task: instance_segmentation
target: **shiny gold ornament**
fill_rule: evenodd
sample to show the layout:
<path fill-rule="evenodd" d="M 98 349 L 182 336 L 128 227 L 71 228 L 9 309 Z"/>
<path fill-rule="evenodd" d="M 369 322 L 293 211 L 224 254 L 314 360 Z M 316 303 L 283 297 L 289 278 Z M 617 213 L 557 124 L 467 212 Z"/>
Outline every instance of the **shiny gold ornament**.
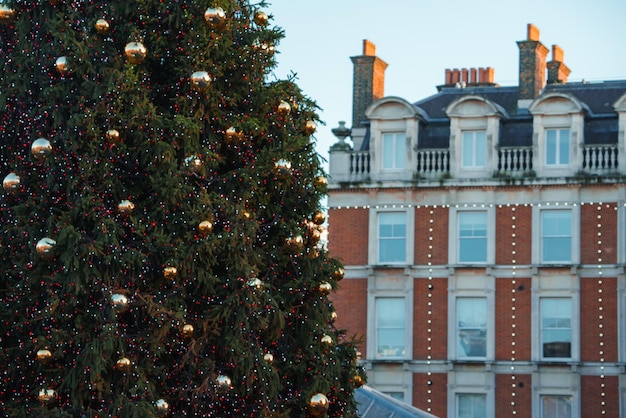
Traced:
<path fill-rule="evenodd" d="M 186 338 L 190 338 L 193 337 L 194 331 L 194 326 L 191 324 L 184 324 L 181 330 L 182 335 Z"/>
<path fill-rule="evenodd" d="M 332 346 L 334 342 L 331 336 L 330 336 L 326 334 L 320 340 L 322 344 L 328 346 Z"/>
<path fill-rule="evenodd" d="M 323 176 L 318 176 L 315 180 L 315 185 L 319 188 L 325 188 L 328 184 L 328 183 L 327 179 Z"/>
<path fill-rule="evenodd" d="M 266 353 L 263 358 L 267 363 L 271 365 L 274 361 L 274 357 L 273 354 L 269 353 Z"/>
<path fill-rule="evenodd" d="M 235 143 L 241 141 L 244 137 L 243 133 L 238 131 L 235 127 L 230 127 L 225 131 L 224 136 L 226 142 L 231 143 Z"/>
<path fill-rule="evenodd" d="M 206 23 L 212 28 L 216 28 L 220 27 L 224 25 L 226 21 L 226 15 L 223 9 L 219 7 L 215 8 L 209 8 L 206 10 L 204 15 Z"/>
<path fill-rule="evenodd" d="M 314 417 L 320 417 L 324 416 L 327 412 L 329 408 L 329 403 L 328 399 L 325 395 L 321 393 L 316 393 L 318 394 L 313 395 L 310 400 L 308 406 L 308 410 L 310 415 Z"/>
<path fill-rule="evenodd" d="M 104 34 L 108 32 L 110 28 L 110 26 L 109 22 L 104 19 L 101 18 L 96 21 L 95 26 L 96 31 L 100 34 Z"/>
<path fill-rule="evenodd" d="M 64 56 L 62 56 L 56 59 L 55 65 L 56 69 L 60 72 L 58 73 L 65 74 L 69 72 L 69 64 L 68 59 Z"/>
<path fill-rule="evenodd" d="M 322 295 L 322 296 L 326 296 L 330 294 L 333 289 L 331 284 L 327 282 L 323 282 L 319 284 L 318 289 L 318 293 Z"/>
<path fill-rule="evenodd" d="M 37 399 L 43 404 L 49 405 L 55 401 L 57 397 L 57 392 L 53 389 L 49 389 L 43 388 L 39 391 Z"/>
<path fill-rule="evenodd" d="M 147 50 L 145 46 L 140 42 L 131 42 L 126 45 L 125 50 L 125 55 L 128 60 L 131 64 L 139 64 L 143 62 L 147 55 Z"/>
<path fill-rule="evenodd" d="M 46 237 L 39 240 L 36 246 L 36 253 L 39 258 L 43 260 L 50 260 L 53 255 L 53 248 L 55 244 L 56 246 L 56 241 L 50 238 Z"/>
<path fill-rule="evenodd" d="M 268 54 L 272 54 L 275 52 L 275 48 L 273 43 L 266 41 L 262 41 L 257 38 L 252 43 L 252 47 L 264 53 Z"/>
<path fill-rule="evenodd" d="M 314 134 L 317 128 L 316 123 L 312 120 L 308 120 L 305 124 L 304 128 L 304 132 L 308 135 Z"/>
<path fill-rule="evenodd" d="M 110 129 L 106 131 L 105 136 L 106 139 L 111 142 L 118 142 L 120 139 L 120 133 L 118 130 L 114 129 Z"/>
<path fill-rule="evenodd" d="M 353 377 L 353 382 L 355 387 L 358 388 L 362 386 L 363 384 L 363 377 L 357 374 Z"/>
<path fill-rule="evenodd" d="M 131 365 L 132 364 L 130 360 L 131 359 L 125 358 L 127 357 L 122 357 L 116 362 L 115 367 L 116 370 L 123 373 L 128 373 L 126 372 L 130 371 Z"/>
<path fill-rule="evenodd" d="M 338 316 L 336 312 L 336 311 L 332 310 L 334 311 L 332 311 L 330 317 L 331 315 L 331 322 L 335 322 L 336 321 Z"/>
<path fill-rule="evenodd" d="M 263 283 L 260 279 L 256 278 L 252 278 L 247 281 L 248 286 L 255 289 L 260 290 L 263 288 Z"/>
<path fill-rule="evenodd" d="M 114 309 L 116 313 L 121 313 L 125 312 L 128 308 L 129 306 L 129 302 L 128 298 L 124 295 L 122 294 L 116 293 L 111 296 L 111 302 Z"/>
<path fill-rule="evenodd" d="M 186 168 L 189 173 L 198 173 L 201 171 L 203 164 L 202 160 L 197 156 L 193 155 L 195 156 L 190 156 L 186 158 L 185 157 L 184 163 Z"/>
<path fill-rule="evenodd" d="M 281 100 L 277 108 L 277 112 L 282 116 L 285 116 L 289 114 L 291 110 L 291 105 L 287 102 L 283 100 Z"/>
<path fill-rule="evenodd" d="M 168 403 L 163 399 L 159 399 L 155 402 L 156 412 L 157 416 L 162 417 L 166 416 L 169 414 L 170 408 Z"/>
<path fill-rule="evenodd" d="M 199 92 L 203 93 L 207 91 L 211 85 L 212 79 L 208 72 L 204 71 L 197 71 L 192 73 L 190 78 L 190 82 L 193 89 Z"/>
<path fill-rule="evenodd" d="M 210 234 L 213 230 L 213 224 L 212 222 L 208 220 L 203 220 L 198 226 L 198 230 L 202 233 L 206 235 L 206 234 Z"/>
<path fill-rule="evenodd" d="M 291 175 L 292 171 L 292 166 L 290 162 L 284 159 L 279 159 L 281 160 L 276 161 L 274 167 L 274 172 L 277 177 L 282 179 L 286 179 L 287 178 Z"/>
<path fill-rule="evenodd" d="M 322 225 L 326 220 L 326 216 L 323 211 L 319 210 L 318 210 L 313 214 L 312 218 L 312 222 L 318 225 Z"/>
<path fill-rule="evenodd" d="M 339 281 L 343 279 L 345 274 L 345 271 L 343 267 L 338 267 L 333 273 L 333 278 L 334 280 Z"/>
<path fill-rule="evenodd" d="M 16 15 L 15 10 L 6 5 L 2 4 L 0 4 L 0 23 L 3 23 L 11 21 L 15 16 Z"/>
<path fill-rule="evenodd" d="M 52 357 L 52 354 L 50 350 L 46 349 L 41 349 L 36 352 L 36 360 L 41 363 L 45 364 L 49 363 Z"/>
<path fill-rule="evenodd" d="M 220 375 L 217 377 L 215 382 L 218 388 L 219 389 L 224 391 L 232 389 L 231 388 L 231 382 L 232 384 L 230 377 L 229 377 L 225 375 Z"/>
<path fill-rule="evenodd" d="M 257 11 L 254 16 L 254 21 L 257 25 L 261 26 L 265 26 L 267 25 L 269 21 L 269 17 L 268 16 L 265 12 L 261 11 Z"/>
<path fill-rule="evenodd" d="M 321 231 L 317 229 L 311 229 L 309 234 L 308 241 L 310 245 L 316 245 L 321 239 Z"/>
<path fill-rule="evenodd" d="M 299 235 L 295 235 L 285 239 L 285 245 L 288 250 L 292 253 L 298 253 L 302 251 L 304 246 L 303 238 Z"/>
<path fill-rule="evenodd" d="M 172 266 L 168 266 L 163 269 L 163 275 L 165 279 L 169 280 L 173 280 L 177 277 L 178 273 L 177 268 Z"/>
<path fill-rule="evenodd" d="M 52 150 L 52 146 L 49 140 L 45 138 L 39 138 L 32 142 L 31 149 L 31 153 L 35 158 L 40 160 L 46 158 L 50 154 Z"/>
<path fill-rule="evenodd" d="M 127 215 L 131 213 L 132 213 L 135 208 L 135 207 L 134 203 L 128 200 L 122 200 L 118 205 L 118 211 L 120 214 Z"/>
<path fill-rule="evenodd" d="M 16 174 L 14 173 L 10 173 L 4 178 L 3 183 L 3 187 L 6 192 L 11 192 L 15 191 L 20 188 L 21 181 L 20 177 Z"/>

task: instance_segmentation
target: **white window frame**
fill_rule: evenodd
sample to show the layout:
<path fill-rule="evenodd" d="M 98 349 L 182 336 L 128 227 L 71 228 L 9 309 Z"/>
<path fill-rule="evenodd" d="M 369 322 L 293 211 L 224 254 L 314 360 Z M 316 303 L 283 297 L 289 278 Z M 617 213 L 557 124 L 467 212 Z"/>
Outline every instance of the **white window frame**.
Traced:
<path fill-rule="evenodd" d="M 495 292 L 485 292 L 484 289 L 480 290 L 464 290 L 458 289 L 458 283 L 456 283 L 457 289 L 449 293 L 448 298 L 448 358 L 460 361 L 483 361 L 491 361 L 495 359 Z M 457 322 L 458 315 L 457 308 L 457 300 L 461 298 L 481 298 L 486 300 L 487 318 L 486 331 L 486 353 L 485 357 L 472 357 L 462 356 L 458 349 L 460 343 Z M 464 281 L 463 277 L 455 277 L 455 281 Z"/>
<path fill-rule="evenodd" d="M 540 356 L 542 361 L 553 361 L 560 362 L 565 361 L 565 362 L 573 360 L 574 338 L 574 309 L 575 309 L 572 298 L 567 296 L 563 297 L 541 296 L 539 298 L 539 344 Z M 545 356 L 544 353 L 544 341 L 543 341 L 544 327 L 543 321 L 544 315 L 544 309 L 543 302 L 548 300 L 565 300 L 569 302 L 570 306 L 569 324 L 570 324 L 569 330 L 570 336 L 570 356 L 566 357 L 561 357 Z M 549 329 L 555 330 L 566 329 L 565 328 L 553 327 L 555 328 L 546 328 Z"/>
<path fill-rule="evenodd" d="M 457 211 L 457 244 L 458 264 L 486 264 L 489 259 L 489 218 L 487 210 L 465 210 L 463 211 Z M 485 256 L 484 260 L 461 260 L 462 254 L 462 241 L 468 239 L 470 240 L 479 238 L 483 238 L 474 236 L 465 238 L 461 237 L 461 230 L 462 224 L 461 219 L 463 215 L 473 214 L 478 213 L 484 215 L 485 221 L 485 237 L 484 235 L 485 245 Z"/>
<path fill-rule="evenodd" d="M 533 360 L 537 362 L 560 363 L 574 363 L 580 361 L 580 301 L 579 288 L 540 289 L 535 282 L 533 285 L 531 323 L 531 356 Z M 571 328 L 571 358 L 563 358 L 543 357 L 543 351 L 541 331 L 541 323 L 540 298 L 570 298 L 572 307 Z M 571 280 L 572 279 L 563 277 L 554 279 L 562 282 Z M 532 281 L 540 282 L 542 279 L 539 277 Z"/>
<path fill-rule="evenodd" d="M 564 376 L 561 380 L 564 386 L 554 387 L 537 386 L 533 391 L 532 414 L 533 417 L 543 417 L 543 407 L 542 396 L 567 396 L 572 398 L 571 406 L 572 406 L 571 414 L 572 418 L 580 417 L 581 412 L 580 401 L 579 388 L 575 388 L 574 386 L 567 387 L 567 383 L 569 383 L 571 379 L 571 375 L 566 378 Z M 556 379 L 558 378 L 555 374 L 552 378 Z"/>
<path fill-rule="evenodd" d="M 567 397 L 571 398 L 570 411 L 569 417 L 562 417 L 565 418 L 573 418 L 574 407 L 573 402 L 573 397 L 572 395 L 562 394 L 549 394 L 545 393 L 547 394 L 540 394 L 539 396 L 540 412 L 540 418 L 544 418 L 544 404 L 543 399 L 547 397 L 561 398 L 565 398 Z M 554 417 L 554 415 L 550 415 L 549 418 L 563 418 L 561 417 Z"/>
<path fill-rule="evenodd" d="M 580 261 L 580 245 L 578 245 L 580 241 L 580 205 L 534 205 L 532 209 L 532 241 L 531 250 L 533 263 L 539 265 L 577 265 Z M 541 223 L 542 223 L 541 212 L 551 210 L 562 210 L 564 209 L 571 210 L 571 216 L 571 260 L 566 262 L 543 262 L 543 239 Z"/>
<path fill-rule="evenodd" d="M 376 359 L 402 359 L 407 357 L 406 349 L 407 347 L 406 339 L 407 329 L 406 302 L 406 298 L 401 296 L 380 296 L 375 298 L 375 302 L 374 306 L 375 312 L 375 331 L 376 353 Z M 383 328 L 379 321 L 381 317 L 379 314 L 382 301 L 393 304 L 394 305 L 402 303 L 402 312 L 403 318 L 402 329 L 396 326 Z M 381 344 L 380 335 L 381 330 L 392 330 L 401 331 L 404 338 L 402 340 L 402 352 L 394 354 L 381 354 L 380 351 Z"/>
<path fill-rule="evenodd" d="M 407 296 L 413 293 L 409 288 L 402 290 L 395 290 L 391 291 L 385 290 L 370 290 L 368 293 L 368 304 L 371 308 L 367 312 L 368 323 L 367 336 L 367 360 L 403 361 L 411 359 L 413 352 L 412 342 L 413 336 L 413 319 L 412 315 L 413 309 L 413 302 L 412 297 Z M 377 300 L 382 298 L 399 298 L 404 299 L 405 304 L 404 308 L 405 312 L 404 353 L 402 356 L 384 357 L 378 355 L 378 335 Z M 399 386 L 390 386 L 385 389 L 397 391 L 404 390 Z"/>
<path fill-rule="evenodd" d="M 462 168 L 468 170 L 483 170 L 487 165 L 488 151 L 487 134 L 486 130 L 461 130 L 461 144 L 460 163 Z M 482 134 L 483 138 L 482 138 L 484 147 L 482 147 L 483 159 L 483 163 L 479 165 L 476 161 L 478 156 L 477 134 Z M 470 140 L 471 144 L 471 149 L 472 161 L 466 165 L 465 161 L 466 139 Z"/>
<path fill-rule="evenodd" d="M 406 132 L 382 132 L 381 135 L 381 170 L 386 171 L 401 171 L 406 169 L 407 165 Z M 385 152 L 387 140 L 392 140 L 392 149 L 393 147 L 391 163 L 388 167 L 386 164 L 387 153 Z"/>
<path fill-rule="evenodd" d="M 395 208 L 392 204 L 390 208 L 376 208 L 370 209 L 369 226 L 369 232 L 368 236 L 370 244 L 368 250 L 368 259 L 370 265 L 381 265 L 404 266 L 413 264 L 414 241 L 414 207 Z M 406 218 L 405 247 L 405 259 L 401 261 L 386 262 L 380 261 L 379 252 L 380 248 L 379 231 L 379 214 L 390 213 L 390 212 L 405 213 Z"/>
<path fill-rule="evenodd" d="M 455 395 L 455 409 L 454 413 L 456 418 L 460 418 L 460 409 L 459 411 L 460 406 L 459 397 L 464 396 L 475 396 L 473 397 L 479 396 L 484 397 L 485 405 L 485 417 L 489 417 L 488 410 L 488 397 L 487 393 L 479 392 L 456 392 Z"/>
<path fill-rule="evenodd" d="M 451 207 L 449 215 L 449 243 L 455 243 L 448 246 L 448 256 L 450 260 L 458 265 L 491 265 L 495 263 L 495 211 L 493 207 L 487 207 L 475 204 L 468 204 L 457 207 Z M 460 245 L 459 234 L 460 230 L 459 217 L 459 213 L 464 211 L 475 212 L 482 211 L 486 212 L 487 220 L 487 256 L 485 262 L 460 262 Z"/>
<path fill-rule="evenodd" d="M 460 296 L 455 298 L 455 309 L 456 313 L 455 318 L 455 335 L 457 359 L 462 360 L 474 360 L 478 361 L 488 359 L 488 349 L 490 336 L 489 317 L 490 319 L 489 304 L 486 297 L 466 296 Z M 462 345 L 461 336 L 462 327 L 460 326 L 459 309 L 459 302 L 462 300 L 474 300 L 484 302 L 485 316 L 484 320 L 485 320 L 484 326 L 485 338 L 484 344 L 485 352 L 485 356 L 475 356 L 464 354 L 463 353 L 460 346 Z M 473 329 L 477 327 L 464 327 L 467 328 Z"/>
<path fill-rule="evenodd" d="M 543 151 L 543 160 L 545 168 L 558 168 L 567 167 L 572 164 L 572 130 L 568 127 L 550 128 L 545 128 L 544 132 Z M 555 133 L 555 157 L 556 163 L 548 163 L 548 136 L 551 131 Z M 560 152 L 561 149 L 562 133 L 567 131 L 567 143 L 568 161 L 565 163 L 561 162 L 562 158 Z"/>

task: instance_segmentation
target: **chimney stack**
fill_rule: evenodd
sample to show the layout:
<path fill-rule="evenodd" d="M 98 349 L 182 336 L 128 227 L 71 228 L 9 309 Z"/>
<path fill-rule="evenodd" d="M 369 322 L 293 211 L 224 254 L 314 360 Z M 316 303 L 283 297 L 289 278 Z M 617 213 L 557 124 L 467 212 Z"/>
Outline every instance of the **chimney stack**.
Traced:
<path fill-rule="evenodd" d="M 353 74 L 353 103 L 352 128 L 358 128 L 362 122 L 366 120 L 365 111 L 373 102 L 384 97 L 384 73 L 388 64 L 375 55 L 375 44 L 366 39 L 363 42 L 363 54 L 359 56 L 355 56 L 351 57 L 354 69 Z"/>
<path fill-rule="evenodd" d="M 492 67 L 478 68 L 464 68 L 460 69 L 456 68 L 452 69 L 445 69 L 445 84 L 436 87 L 440 92 L 443 88 L 466 87 L 496 86 L 494 70 Z"/>
<path fill-rule="evenodd" d="M 519 70 L 519 88 L 518 107 L 527 107 L 530 102 L 538 96 L 545 85 L 546 75 L 546 57 L 549 51 L 539 40 L 540 32 L 533 24 L 528 24 L 527 29 L 527 40 L 517 42 L 520 51 Z"/>
<path fill-rule="evenodd" d="M 548 62 L 547 65 L 548 72 L 547 81 L 548 84 L 563 84 L 567 83 L 567 78 L 570 73 L 570 69 L 565 65 L 563 61 L 564 53 L 562 49 L 557 45 L 552 45 L 552 61 Z"/>

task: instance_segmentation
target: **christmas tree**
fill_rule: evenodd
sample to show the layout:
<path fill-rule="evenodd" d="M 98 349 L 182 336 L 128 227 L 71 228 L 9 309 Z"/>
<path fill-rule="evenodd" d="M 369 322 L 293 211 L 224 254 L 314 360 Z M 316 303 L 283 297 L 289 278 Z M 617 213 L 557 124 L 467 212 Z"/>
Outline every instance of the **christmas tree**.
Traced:
<path fill-rule="evenodd" d="M 321 417 L 355 417 L 354 391 L 364 380 L 353 341 L 333 325 L 335 314 L 329 296 L 344 275 L 340 261 L 330 258 L 320 240 L 325 216 L 321 204 L 326 185 L 313 134 L 319 121 L 316 103 L 300 91 L 293 77 L 283 81 L 274 76 L 275 48 L 284 35 L 265 3 L 251 4 L 246 0 L 148 0 L 120 1 L 6 0 L 0 3 L 0 131 L 3 190 L 0 200 L 0 412 L 10 417 Z"/>

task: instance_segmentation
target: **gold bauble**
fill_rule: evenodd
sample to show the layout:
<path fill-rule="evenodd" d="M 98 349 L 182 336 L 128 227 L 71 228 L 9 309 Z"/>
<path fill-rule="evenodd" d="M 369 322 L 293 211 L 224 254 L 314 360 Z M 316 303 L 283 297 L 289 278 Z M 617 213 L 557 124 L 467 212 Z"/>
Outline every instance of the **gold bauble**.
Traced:
<path fill-rule="evenodd" d="M 126 372 L 130 371 L 131 365 L 132 364 L 130 360 L 131 359 L 125 358 L 127 357 L 122 357 L 116 362 L 115 367 L 116 370 L 123 373 L 128 373 Z"/>
<path fill-rule="evenodd" d="M 168 403 L 163 399 L 158 399 L 155 403 L 156 410 L 157 416 L 162 417 L 163 417 L 169 414 L 169 412 L 170 408 Z"/>
<path fill-rule="evenodd" d="M 304 244 L 302 236 L 298 235 L 294 235 L 296 236 L 292 236 L 285 239 L 285 245 L 288 250 L 293 253 L 297 253 L 302 251 Z"/>
<path fill-rule="evenodd" d="M 332 311 L 330 315 L 331 322 L 335 322 L 336 321 L 338 316 L 336 312 L 337 311 Z"/>
<path fill-rule="evenodd" d="M 12 20 L 15 16 L 15 10 L 6 5 L 2 4 L 0 4 L 0 23 L 8 22 L 8 21 Z"/>
<path fill-rule="evenodd" d="M 259 290 L 263 288 L 263 283 L 260 279 L 256 278 L 252 278 L 247 281 L 248 286 L 255 289 Z"/>
<path fill-rule="evenodd" d="M 127 297 L 122 294 L 116 293 L 111 296 L 111 302 L 115 312 L 120 313 L 124 312 L 128 309 L 129 305 L 129 301 Z"/>
<path fill-rule="evenodd" d="M 191 85 L 193 89 L 200 92 L 204 92 L 208 91 L 212 81 L 212 79 L 208 72 L 204 71 L 197 71 L 192 73 L 190 79 Z"/>
<path fill-rule="evenodd" d="M 50 260 L 53 255 L 53 248 L 56 243 L 56 241 L 50 238 L 47 237 L 40 239 L 36 245 L 36 253 L 39 258 L 43 260 Z"/>
<path fill-rule="evenodd" d="M 124 215 L 130 214 L 135 208 L 135 207 L 134 203 L 128 200 L 122 200 L 118 205 L 118 212 Z"/>
<path fill-rule="evenodd" d="M 102 18 L 97 20 L 95 24 L 95 28 L 98 33 L 103 34 L 108 32 L 110 28 L 110 26 L 109 22 Z"/>
<path fill-rule="evenodd" d="M 363 384 L 363 377 L 357 374 L 353 377 L 353 382 L 355 387 L 358 388 L 362 386 Z"/>
<path fill-rule="evenodd" d="M 318 210 L 313 214 L 312 218 L 312 222 L 318 225 L 319 225 L 323 224 L 326 220 L 326 216 L 323 211 L 319 210 Z"/>
<path fill-rule="evenodd" d="M 316 228 L 315 229 L 311 229 L 309 234 L 308 241 L 310 245 L 316 245 L 321 239 L 321 231 Z"/>
<path fill-rule="evenodd" d="M 213 224 L 212 222 L 208 220 L 204 220 L 198 225 L 198 229 L 201 233 L 205 234 L 209 234 L 212 232 L 213 228 Z"/>
<path fill-rule="evenodd" d="M 114 129 L 110 129 L 106 131 L 105 136 L 106 139 L 111 142 L 118 142 L 120 139 L 120 133 L 118 130 Z"/>
<path fill-rule="evenodd" d="M 37 159 L 43 159 L 50 154 L 52 150 L 52 146 L 49 140 L 45 138 L 39 138 L 32 142 L 31 148 L 31 152 L 33 156 Z"/>
<path fill-rule="evenodd" d="M 163 274 L 164 278 L 168 280 L 172 280 L 176 278 L 178 273 L 177 268 L 172 266 L 168 266 L 163 269 Z"/>
<path fill-rule="evenodd" d="M 342 280 L 345 274 L 345 271 L 343 267 L 338 267 L 333 273 L 333 279 L 337 281 L 338 281 Z"/>
<path fill-rule="evenodd" d="M 62 74 L 65 74 L 69 72 L 69 64 L 68 59 L 64 56 L 62 56 L 56 59 L 55 65 L 56 69 Z"/>
<path fill-rule="evenodd" d="M 322 176 L 318 176 L 315 180 L 315 185 L 320 188 L 323 188 L 327 186 L 328 184 L 326 177 Z"/>
<path fill-rule="evenodd" d="M 273 354 L 269 353 L 266 353 L 263 357 L 266 362 L 271 365 L 274 361 L 274 357 Z"/>
<path fill-rule="evenodd" d="M 281 116 L 285 116 L 289 114 L 291 110 L 291 105 L 287 102 L 283 100 L 281 100 L 277 108 L 277 113 L 281 115 Z"/>
<path fill-rule="evenodd" d="M 131 64 L 139 64 L 144 61 L 147 55 L 147 50 L 145 46 L 140 42 L 131 42 L 126 45 L 124 52 L 126 57 Z"/>
<path fill-rule="evenodd" d="M 224 132 L 224 137 L 227 143 L 233 143 L 238 142 L 244 138 L 244 137 L 243 133 L 238 131 L 235 127 L 230 127 Z"/>
<path fill-rule="evenodd" d="M 52 354 L 50 350 L 46 349 L 41 349 L 36 352 L 36 360 L 41 363 L 46 364 L 51 360 L 52 356 Z"/>
<path fill-rule="evenodd" d="M 219 7 L 215 8 L 209 8 L 206 10 L 204 15 L 206 23 L 211 27 L 215 28 L 220 27 L 225 24 L 226 20 L 226 15 L 223 9 Z"/>
<path fill-rule="evenodd" d="M 269 18 L 267 14 L 265 12 L 261 11 L 257 11 L 254 16 L 254 21 L 257 25 L 261 26 L 265 26 L 268 24 Z"/>
<path fill-rule="evenodd" d="M 316 130 L 317 128 L 316 123 L 312 120 L 308 120 L 305 124 L 304 128 L 304 132 L 308 135 L 309 135 L 313 134 Z"/>
<path fill-rule="evenodd" d="M 281 160 L 276 161 L 274 167 L 274 171 L 275 175 L 279 178 L 285 179 L 289 177 L 291 175 L 292 171 L 292 167 L 291 162 L 288 161 L 284 159 L 279 159 Z"/>
<path fill-rule="evenodd" d="M 229 390 L 231 389 L 231 385 L 232 383 L 230 377 L 229 377 L 225 375 L 218 375 L 215 382 L 218 388 L 219 389 L 224 391 Z"/>
<path fill-rule="evenodd" d="M 194 327 L 192 324 L 188 324 L 188 322 L 186 325 L 185 323 L 181 329 L 181 331 L 182 335 L 187 338 L 191 338 L 193 335 L 194 331 Z"/>
<path fill-rule="evenodd" d="M 197 156 L 193 155 L 186 158 L 185 157 L 184 163 L 186 168 L 189 173 L 198 173 L 201 171 L 203 164 L 202 159 Z"/>
<path fill-rule="evenodd" d="M 20 186 L 21 182 L 21 181 L 20 177 L 16 174 L 14 173 L 10 173 L 4 178 L 3 183 L 3 187 L 5 191 L 10 192 L 16 191 Z"/>
<path fill-rule="evenodd" d="M 252 41 L 252 47 L 262 52 L 269 54 L 273 54 L 275 51 L 275 47 L 273 43 L 266 41 L 262 41 L 258 38 Z"/>
<path fill-rule="evenodd" d="M 321 295 L 326 296 L 330 294 L 333 289 L 331 284 L 325 281 L 325 282 L 320 283 L 318 287 L 318 291 Z"/>
<path fill-rule="evenodd" d="M 53 389 L 49 389 L 43 388 L 39 390 L 38 397 L 37 397 L 40 402 L 44 404 L 49 404 L 53 403 L 56 399 L 57 398 L 57 394 L 55 390 Z"/>
<path fill-rule="evenodd" d="M 314 417 L 320 417 L 324 416 L 327 412 L 329 408 L 329 403 L 328 399 L 325 395 L 321 393 L 316 393 L 318 394 L 313 395 L 310 400 L 308 406 L 308 410 L 310 415 Z"/>
<path fill-rule="evenodd" d="M 332 337 L 326 334 L 320 340 L 323 345 L 330 346 L 334 344 Z"/>

